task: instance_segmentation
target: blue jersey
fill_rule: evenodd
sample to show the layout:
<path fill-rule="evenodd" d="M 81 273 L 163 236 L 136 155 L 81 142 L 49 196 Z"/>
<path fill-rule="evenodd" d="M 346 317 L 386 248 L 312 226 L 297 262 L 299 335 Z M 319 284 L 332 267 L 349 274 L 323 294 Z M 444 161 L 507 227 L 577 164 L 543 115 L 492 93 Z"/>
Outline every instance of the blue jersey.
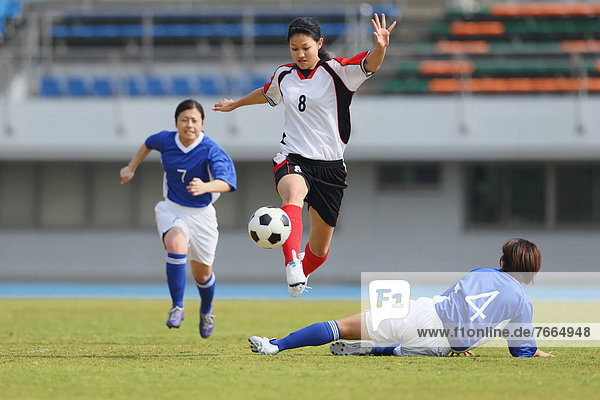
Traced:
<path fill-rule="evenodd" d="M 188 207 L 205 207 L 211 203 L 213 197 L 211 193 L 207 193 L 194 197 L 186 188 L 193 178 L 198 178 L 205 182 L 216 179 L 223 180 L 231 186 L 231 191 L 236 190 L 236 174 L 233 162 L 227 153 L 215 142 L 202 132 L 194 143 L 187 147 L 183 146 L 179 138 L 178 132 L 168 131 L 162 131 L 148 137 L 145 142 L 145 146 L 149 149 L 158 150 L 161 154 L 161 161 L 165 172 L 166 188 L 165 197 L 177 204 Z"/>
<path fill-rule="evenodd" d="M 508 331 L 513 335 L 506 338 L 511 354 L 516 357 L 531 357 L 538 350 L 533 336 L 518 335 L 528 328 L 532 333 L 532 326 L 533 308 L 520 283 L 508 274 L 500 270 L 491 268 L 480 268 L 472 271 L 466 275 L 452 287 L 442 294 L 444 300 L 435 304 L 436 310 L 445 328 L 448 328 L 451 335 L 448 339 L 452 348 L 457 351 L 463 351 L 481 344 L 487 340 L 479 334 L 469 335 L 474 332 L 481 332 L 485 329 L 501 328 L 509 325 Z"/>

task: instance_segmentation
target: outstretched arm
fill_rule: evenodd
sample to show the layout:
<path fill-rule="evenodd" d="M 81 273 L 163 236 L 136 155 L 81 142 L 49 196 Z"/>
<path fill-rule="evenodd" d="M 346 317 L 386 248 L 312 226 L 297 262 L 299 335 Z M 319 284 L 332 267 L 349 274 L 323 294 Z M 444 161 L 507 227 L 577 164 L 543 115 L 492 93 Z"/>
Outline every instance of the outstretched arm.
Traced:
<path fill-rule="evenodd" d="M 127 166 L 123 167 L 120 171 L 121 183 L 122 185 L 129 182 L 134 177 L 136 169 L 139 165 L 147 156 L 151 150 L 146 147 L 143 143 L 142 145 L 138 150 L 132 159 Z"/>
<path fill-rule="evenodd" d="M 374 72 L 378 70 L 385 56 L 387 45 L 388 47 L 390 34 L 396 24 L 396 20 L 391 24 L 389 28 L 386 28 L 386 21 L 385 14 L 381 13 L 381 24 L 377 14 L 374 14 L 374 19 L 371 19 L 374 29 L 374 38 L 376 46 L 374 50 L 369 54 L 364 63 L 365 70 L 368 72 Z"/>
<path fill-rule="evenodd" d="M 262 88 L 258 88 L 239 100 L 225 99 L 221 100 L 213 106 L 212 110 L 215 111 L 227 112 L 232 111 L 239 107 L 244 106 L 258 104 L 263 104 L 268 102 L 264 95 Z"/>

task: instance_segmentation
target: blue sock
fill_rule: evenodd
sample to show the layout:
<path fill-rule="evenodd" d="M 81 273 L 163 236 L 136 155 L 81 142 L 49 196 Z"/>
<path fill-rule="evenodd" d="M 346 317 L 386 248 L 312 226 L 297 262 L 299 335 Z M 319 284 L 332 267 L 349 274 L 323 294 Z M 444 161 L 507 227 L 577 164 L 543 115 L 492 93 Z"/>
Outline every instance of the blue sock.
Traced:
<path fill-rule="evenodd" d="M 186 254 L 180 254 L 168 253 L 166 260 L 166 271 L 167 281 L 172 301 L 173 307 L 176 306 L 183 307 L 183 302 L 186 280 L 186 268 L 187 258 Z"/>
<path fill-rule="evenodd" d="M 313 324 L 297 331 L 291 333 L 284 338 L 277 340 L 270 340 L 272 344 L 277 345 L 280 351 L 306 346 L 316 346 L 325 344 L 340 339 L 339 328 L 336 321 L 328 321 Z"/>
<path fill-rule="evenodd" d="M 212 301 L 214 296 L 215 288 L 215 275 L 213 272 L 207 282 L 201 283 L 196 280 L 196 283 L 201 300 L 200 313 L 209 313 L 212 309 Z"/>

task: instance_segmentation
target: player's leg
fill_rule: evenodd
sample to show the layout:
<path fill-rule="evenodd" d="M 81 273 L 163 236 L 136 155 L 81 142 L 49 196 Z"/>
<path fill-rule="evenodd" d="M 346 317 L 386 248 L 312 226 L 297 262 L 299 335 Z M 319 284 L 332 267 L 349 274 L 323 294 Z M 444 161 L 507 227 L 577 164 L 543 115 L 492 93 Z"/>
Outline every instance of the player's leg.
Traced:
<path fill-rule="evenodd" d="M 210 336 L 214 327 L 214 316 L 212 304 L 216 287 L 216 278 L 212 268 L 215 258 L 216 249 L 218 242 L 218 226 L 216 216 L 216 211 L 211 204 L 185 217 L 186 224 L 189 228 L 191 238 L 188 253 L 190 260 L 191 269 L 201 300 L 199 316 L 199 332 L 202 337 L 206 338 Z"/>
<path fill-rule="evenodd" d="M 284 255 L 286 267 L 286 278 L 288 285 L 288 290 L 291 297 L 297 297 L 305 290 L 306 284 L 306 278 L 303 272 L 302 263 L 299 251 L 303 228 L 302 219 L 302 208 L 304 199 L 308 192 L 308 187 L 303 176 L 296 174 L 286 174 L 280 178 L 277 184 L 277 190 L 282 200 L 282 208 L 286 213 L 290 219 L 291 227 L 291 233 L 287 240 L 282 247 Z M 275 174 L 281 176 L 282 172 L 280 170 Z"/>
<path fill-rule="evenodd" d="M 324 263 L 328 256 L 334 228 L 325 222 L 314 208 L 310 207 L 309 210 L 311 225 L 309 237 L 309 240 L 305 248 L 305 252 L 303 260 L 303 272 L 307 277 Z"/>
<path fill-rule="evenodd" d="M 249 339 L 252 351 L 257 352 L 263 355 L 274 355 L 281 351 L 296 348 L 308 346 L 317 346 L 339 340 L 341 338 L 349 339 L 360 338 L 362 321 L 361 313 L 353 316 L 342 319 L 316 323 L 291 333 L 285 337 L 279 340 L 275 339 L 270 340 L 265 337 L 254 336 Z M 343 324 L 339 327 L 338 322 Z"/>
<path fill-rule="evenodd" d="M 302 209 L 305 198 L 308 192 L 308 188 L 304 178 L 298 174 L 287 174 L 280 179 L 277 185 L 277 190 L 282 200 L 282 208 L 291 220 L 291 232 L 289 238 L 282 246 L 286 265 L 293 260 L 293 256 L 292 251 L 295 251 L 297 256 L 300 252 L 299 250 L 302 234 L 303 225 L 302 220 Z"/>
<path fill-rule="evenodd" d="M 201 299 L 200 312 L 199 332 L 202 337 L 206 338 L 210 336 L 214 327 L 214 317 L 212 303 L 214 296 L 216 285 L 216 279 L 211 266 L 192 260 L 190 263 L 193 276 L 194 276 L 197 288 Z"/>
<path fill-rule="evenodd" d="M 340 330 L 340 339 L 346 339 L 334 342 L 330 346 L 330 352 L 335 355 L 349 355 L 360 356 L 372 354 L 373 355 L 393 355 L 393 351 L 396 346 L 386 347 L 379 347 L 372 342 L 366 326 L 366 321 L 365 314 L 361 313 L 336 321 Z M 344 340 L 359 340 L 350 342 Z"/>
<path fill-rule="evenodd" d="M 184 311 L 183 302 L 186 280 L 186 269 L 188 245 L 187 244 L 187 238 L 184 232 L 180 227 L 174 226 L 166 232 L 163 239 L 164 245 L 167 251 L 166 264 L 166 271 L 167 281 L 172 301 L 172 306 L 166 323 L 169 328 L 179 328 L 184 317 Z"/>

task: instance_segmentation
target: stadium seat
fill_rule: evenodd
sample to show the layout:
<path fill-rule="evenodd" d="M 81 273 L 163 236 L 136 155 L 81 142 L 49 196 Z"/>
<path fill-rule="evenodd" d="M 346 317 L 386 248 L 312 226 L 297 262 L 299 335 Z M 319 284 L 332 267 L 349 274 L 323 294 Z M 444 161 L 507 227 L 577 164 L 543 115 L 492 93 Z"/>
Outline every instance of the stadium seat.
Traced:
<path fill-rule="evenodd" d="M 144 95 L 146 94 L 145 90 L 143 89 L 139 78 L 132 76 L 123 79 L 121 83 L 122 83 L 122 91 L 123 93 L 133 97 Z"/>
<path fill-rule="evenodd" d="M 146 76 L 146 87 L 148 95 L 153 96 L 165 96 L 167 93 L 163 79 L 161 77 L 153 76 Z"/>
<path fill-rule="evenodd" d="M 206 95 L 211 96 L 221 94 L 223 94 L 219 80 L 215 78 L 207 76 L 202 76 L 198 78 L 198 93 L 202 95 Z"/>
<path fill-rule="evenodd" d="M 113 95 L 112 83 L 110 78 L 106 77 L 97 77 L 93 79 L 92 86 L 92 94 L 95 96 L 104 97 L 108 97 Z"/>
<path fill-rule="evenodd" d="M 69 96 L 80 97 L 87 96 L 89 93 L 87 88 L 83 77 L 73 76 L 67 78 L 67 93 Z"/>
<path fill-rule="evenodd" d="M 57 97 L 63 94 L 59 80 L 55 77 L 50 75 L 43 75 L 40 81 L 39 94 L 44 97 Z"/>
<path fill-rule="evenodd" d="M 172 78 L 172 90 L 175 95 L 180 96 L 188 96 L 193 94 L 192 85 L 191 85 L 188 77 L 184 76 L 176 76 Z"/>

